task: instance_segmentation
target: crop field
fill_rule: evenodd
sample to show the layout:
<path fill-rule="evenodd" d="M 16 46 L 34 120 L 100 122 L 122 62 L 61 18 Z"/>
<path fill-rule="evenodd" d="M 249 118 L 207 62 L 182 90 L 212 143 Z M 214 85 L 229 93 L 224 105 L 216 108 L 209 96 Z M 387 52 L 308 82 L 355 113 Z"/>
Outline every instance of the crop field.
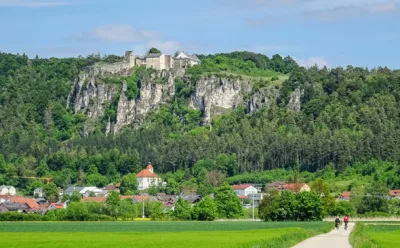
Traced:
<path fill-rule="evenodd" d="M 247 222 L 237 221 L 239 222 L 0 222 L 0 237 L 3 247 L 14 248 L 37 247 L 69 247 L 73 248 L 82 247 L 193 247 L 249 247 L 256 243 L 266 243 L 283 235 L 295 235 L 299 233 L 310 233 L 325 228 L 328 223 L 318 222 L 291 222 L 283 223 Z"/>
<path fill-rule="evenodd" d="M 386 223 L 382 225 L 367 225 L 366 231 L 371 240 L 372 240 L 379 244 L 381 248 L 385 248 L 400 247 L 400 222 L 396 223 L 392 223 L 392 225 Z"/>

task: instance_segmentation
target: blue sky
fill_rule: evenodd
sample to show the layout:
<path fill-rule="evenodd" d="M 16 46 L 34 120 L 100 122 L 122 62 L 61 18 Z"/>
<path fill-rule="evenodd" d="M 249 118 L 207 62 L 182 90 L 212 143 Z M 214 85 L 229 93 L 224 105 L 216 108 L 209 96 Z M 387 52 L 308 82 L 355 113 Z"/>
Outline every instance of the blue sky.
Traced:
<path fill-rule="evenodd" d="M 308 66 L 315 64 L 333 67 L 351 65 L 372 67 L 379 66 L 387 66 L 391 68 L 400 68 L 400 0 L 206 0 L 198 1 L 178 0 L 112 0 L 0 0 L 0 52 L 25 53 L 32 57 L 37 54 L 42 57 L 69 57 L 100 52 L 102 54 L 123 54 L 125 50 L 134 50 L 139 55 L 151 47 L 156 47 L 167 53 L 183 50 L 195 53 L 213 53 L 245 50 L 262 53 L 269 56 L 278 53 L 284 56 L 289 55 L 296 59 L 300 64 Z"/>

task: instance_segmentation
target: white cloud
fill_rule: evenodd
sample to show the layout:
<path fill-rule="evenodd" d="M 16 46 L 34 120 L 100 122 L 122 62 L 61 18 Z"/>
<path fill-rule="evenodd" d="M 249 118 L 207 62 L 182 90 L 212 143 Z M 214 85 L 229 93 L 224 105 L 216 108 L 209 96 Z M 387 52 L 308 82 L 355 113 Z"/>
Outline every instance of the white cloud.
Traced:
<path fill-rule="evenodd" d="M 97 28 L 90 32 L 84 33 L 74 37 L 78 40 L 97 40 L 102 41 L 123 42 L 131 42 L 147 40 L 156 38 L 159 36 L 156 33 L 149 31 L 137 29 L 129 25 L 123 24 L 119 24 L 117 25 L 108 25 Z"/>
<path fill-rule="evenodd" d="M 168 39 L 164 39 L 161 34 L 154 32 L 146 30 L 139 29 L 127 24 L 119 24 L 115 25 L 108 25 L 96 28 L 93 31 L 82 33 L 73 37 L 72 38 L 78 41 L 86 41 L 90 42 L 95 41 L 101 41 L 119 43 L 134 43 L 135 50 L 140 53 L 146 52 L 149 48 L 154 47 L 160 50 L 165 53 L 169 53 L 174 52 L 178 50 L 183 49 L 182 44 L 178 41 Z"/>
<path fill-rule="evenodd" d="M 330 66 L 326 59 L 323 57 L 312 57 L 305 59 L 301 59 L 295 58 L 296 62 L 301 66 L 308 68 L 316 65 L 320 68 L 324 67 L 324 66 L 328 67 Z"/>
<path fill-rule="evenodd" d="M 0 7 L 49 7 L 62 6 L 69 5 L 72 4 L 68 2 L 54 1 L 50 1 L 22 0 L 0 0 Z"/>

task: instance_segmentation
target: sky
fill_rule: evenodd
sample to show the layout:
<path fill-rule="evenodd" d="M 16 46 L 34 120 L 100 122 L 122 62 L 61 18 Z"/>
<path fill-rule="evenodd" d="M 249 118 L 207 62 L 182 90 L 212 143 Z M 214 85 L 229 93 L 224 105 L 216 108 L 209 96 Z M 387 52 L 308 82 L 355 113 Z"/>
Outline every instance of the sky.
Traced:
<path fill-rule="evenodd" d="M 201 54 L 210 54 L 245 50 L 270 55 L 290 56 L 303 66 L 315 65 L 332 67 L 349 65 L 367 67 L 387 66 L 394 69 L 400 69 L 400 0 L 204 0 L 200 1 L 194 0 L 57 0 L 0 0 L 0 52 L 24 53 L 31 57 L 75 57 L 79 55 L 85 56 L 94 53 L 123 55 L 126 50 L 134 50 L 135 54 L 142 54 L 151 47 L 155 47 L 166 53 L 173 53 L 178 50 Z"/>

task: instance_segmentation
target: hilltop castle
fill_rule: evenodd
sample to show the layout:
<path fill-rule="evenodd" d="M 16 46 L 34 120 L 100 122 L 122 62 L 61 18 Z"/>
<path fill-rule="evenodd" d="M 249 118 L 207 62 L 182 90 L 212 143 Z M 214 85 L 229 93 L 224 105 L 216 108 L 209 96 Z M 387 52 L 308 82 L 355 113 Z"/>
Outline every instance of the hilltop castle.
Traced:
<path fill-rule="evenodd" d="M 112 73 L 124 70 L 129 69 L 135 66 L 146 66 L 146 68 L 153 68 L 157 70 L 183 69 L 187 68 L 194 65 L 201 63 L 200 59 L 195 55 L 189 54 L 185 52 L 177 52 L 174 56 L 161 53 L 148 53 L 144 56 L 139 56 L 135 57 L 133 51 L 126 51 L 124 61 L 105 65 L 100 65 L 101 69 Z"/>

